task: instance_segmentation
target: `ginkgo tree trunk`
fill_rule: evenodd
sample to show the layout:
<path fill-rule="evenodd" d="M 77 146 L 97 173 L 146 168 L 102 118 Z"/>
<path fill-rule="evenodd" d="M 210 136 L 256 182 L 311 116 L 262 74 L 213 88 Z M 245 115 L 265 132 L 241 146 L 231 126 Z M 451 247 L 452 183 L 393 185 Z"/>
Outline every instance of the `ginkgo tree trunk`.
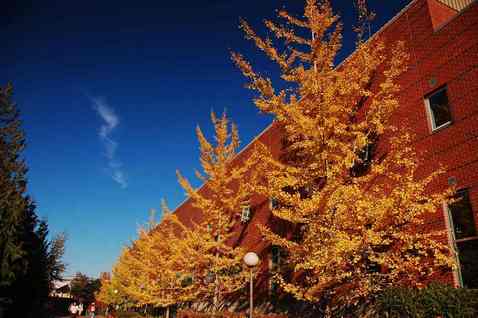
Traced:
<path fill-rule="evenodd" d="M 261 229 L 266 238 L 287 251 L 289 270 L 275 277 L 283 289 L 298 299 L 313 302 L 326 299 L 346 306 L 369 298 L 387 286 L 402 284 L 420 286 L 432 275 L 455 266 L 446 245 L 439 243 L 442 232 L 426 232 L 420 230 L 427 217 L 434 213 L 448 198 L 451 192 L 430 193 L 428 189 L 440 171 L 425 175 L 418 170 L 419 162 L 411 144 L 412 137 L 403 129 L 398 130 L 391 125 L 390 118 L 399 106 L 397 95 L 400 89 L 398 79 L 405 69 L 407 58 L 406 50 L 402 42 L 387 47 L 379 36 L 365 42 L 363 28 L 359 28 L 356 51 L 338 67 L 334 63 L 341 48 L 342 24 L 328 1 L 307 0 L 303 17 L 297 18 L 282 9 L 277 13 L 284 24 L 266 20 L 265 25 L 276 39 L 265 39 L 256 34 L 247 22 L 241 20 L 241 26 L 246 36 L 280 68 L 286 88 L 276 90 L 271 79 L 256 72 L 249 61 L 239 53 L 232 53 L 232 59 L 249 81 L 248 87 L 257 92 L 254 102 L 260 111 L 273 115 L 277 124 L 283 128 L 284 136 L 283 155 L 277 159 L 263 148 L 258 173 L 264 175 L 266 181 L 256 185 L 255 191 L 276 200 L 278 207 L 272 211 L 278 217 L 295 225 L 296 232 L 284 238 L 263 225 Z M 360 18 L 370 18 L 364 2 L 360 0 Z"/>
<path fill-rule="evenodd" d="M 242 248 L 231 243 L 235 234 L 233 228 L 240 221 L 242 205 L 250 199 L 252 179 L 248 178 L 252 168 L 256 163 L 257 156 L 253 154 L 237 165 L 232 164 L 239 146 L 239 138 L 236 126 L 230 123 L 225 114 L 219 118 L 212 112 L 211 117 L 215 133 L 215 144 L 208 142 L 199 126 L 196 130 L 200 147 L 200 161 L 203 172 L 195 173 L 204 184 L 201 189 L 196 189 L 178 172 L 179 182 L 186 192 L 194 207 L 199 214 L 200 221 L 193 224 L 189 231 L 185 231 L 189 243 L 194 247 L 191 252 L 197 251 L 195 255 L 191 260 L 197 265 L 193 275 L 192 284 L 201 293 L 202 297 L 212 299 L 213 305 L 213 311 L 217 311 L 219 306 L 225 295 L 235 292 L 244 286 L 247 276 L 242 260 L 244 253 Z"/>

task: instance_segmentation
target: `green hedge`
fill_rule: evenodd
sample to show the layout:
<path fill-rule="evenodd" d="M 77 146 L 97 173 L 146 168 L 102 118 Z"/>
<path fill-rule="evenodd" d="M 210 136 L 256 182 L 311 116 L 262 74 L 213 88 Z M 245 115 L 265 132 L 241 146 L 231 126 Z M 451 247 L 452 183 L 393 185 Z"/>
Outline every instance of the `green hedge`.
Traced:
<path fill-rule="evenodd" d="M 344 308 L 333 310 L 329 313 L 329 317 L 339 318 L 340 317 L 354 318 L 358 317 L 377 318 L 478 318 L 478 289 L 472 289 L 454 288 L 448 285 L 434 283 L 424 289 L 398 288 L 390 288 L 381 293 L 372 304 L 368 304 L 363 303 L 355 307 Z M 288 317 L 298 318 L 313 317 L 321 317 L 326 316 L 323 309 L 319 308 L 316 303 L 314 306 L 300 306 L 302 310 L 297 310 L 290 303 L 287 309 L 289 313 Z M 213 316 L 206 314 L 201 314 L 185 310 L 181 310 L 176 317 L 180 318 L 209 318 Z M 118 313 L 117 318 L 145 318 L 137 313 Z M 244 314 L 239 314 L 226 313 L 215 316 L 231 318 L 235 318 L 244 317 Z M 282 317 L 279 315 L 258 315 L 254 317 Z M 324 302 L 323 306 L 327 306 Z"/>
<path fill-rule="evenodd" d="M 236 313 L 224 312 L 213 315 L 213 314 L 202 313 L 198 313 L 193 311 L 187 310 L 183 310 L 178 312 L 177 318 L 245 318 L 250 316 L 243 313 Z M 288 317 L 284 315 L 270 314 L 254 314 L 254 318 L 286 318 Z"/>
<path fill-rule="evenodd" d="M 400 318 L 404 317 L 423 318 L 435 318 L 439 317 L 448 318 L 469 318 L 478 317 L 478 290 L 474 289 L 468 289 L 456 288 L 446 285 L 434 283 L 427 287 L 422 289 L 398 288 L 391 288 L 385 291 L 378 297 L 374 306 L 374 310 L 379 317 Z"/>

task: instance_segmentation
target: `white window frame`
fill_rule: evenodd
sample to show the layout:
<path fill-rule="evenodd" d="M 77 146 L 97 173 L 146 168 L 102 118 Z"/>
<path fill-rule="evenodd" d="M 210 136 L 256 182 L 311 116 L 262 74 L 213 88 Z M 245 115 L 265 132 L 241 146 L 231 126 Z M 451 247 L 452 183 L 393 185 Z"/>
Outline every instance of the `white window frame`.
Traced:
<path fill-rule="evenodd" d="M 451 212 L 446 202 L 443 202 L 443 211 L 445 220 L 445 224 L 447 229 L 448 243 L 451 251 L 455 260 L 457 267 L 453 271 L 453 280 L 455 287 L 463 287 L 463 281 L 461 272 L 461 268 L 456 241 L 454 231 L 454 227 Z"/>
<path fill-rule="evenodd" d="M 431 107 L 430 101 L 430 97 L 444 90 L 446 91 L 448 97 L 448 88 L 446 85 L 441 88 L 427 95 L 424 100 L 428 119 L 431 130 L 433 132 L 446 127 L 452 124 L 452 119 L 451 119 L 445 123 L 439 126 L 436 126 L 436 122 Z M 451 109 L 449 108 L 450 113 L 451 113 Z"/>
<path fill-rule="evenodd" d="M 245 205 L 241 206 L 241 222 L 243 223 L 247 223 L 251 218 L 251 206 L 249 205 Z"/>

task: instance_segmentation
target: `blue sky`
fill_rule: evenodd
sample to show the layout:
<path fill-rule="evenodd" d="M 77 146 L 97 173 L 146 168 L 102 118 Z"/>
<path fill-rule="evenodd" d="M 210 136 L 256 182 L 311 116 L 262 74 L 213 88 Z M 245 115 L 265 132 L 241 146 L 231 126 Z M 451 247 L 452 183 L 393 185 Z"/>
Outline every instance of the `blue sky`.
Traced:
<path fill-rule="evenodd" d="M 229 53 L 231 49 L 245 54 L 261 72 L 277 72 L 243 37 L 238 27 L 239 17 L 245 18 L 260 32 L 262 19 L 272 17 L 275 9 L 284 7 L 301 15 L 302 0 L 276 0 L 116 1 L 35 1 L 19 0 L 8 3 L 0 20 L 0 35 L 3 43 L 0 52 L 1 86 L 11 80 L 15 89 L 15 99 L 20 109 L 28 144 L 25 156 L 29 169 L 29 192 L 37 202 L 40 217 L 47 218 L 52 234 L 64 231 L 68 234 L 65 259 L 68 264 L 67 275 L 80 271 L 96 278 L 101 271 L 109 271 L 123 246 L 135 237 L 138 226 L 147 220 L 150 208 L 159 209 L 161 198 L 165 198 L 172 209 L 186 198 L 176 179 L 176 168 L 193 180 L 193 170 L 198 167 L 198 149 L 194 129 L 198 123 L 210 135 L 209 111 L 226 112 L 238 124 L 243 146 L 270 123 L 271 119 L 258 113 L 251 101 L 252 94 L 244 88 L 244 79 L 231 63 Z M 375 30 L 407 4 L 407 0 L 390 1 L 377 0 L 368 2 L 377 15 Z M 352 50 L 354 40 L 351 30 L 354 14 L 351 0 L 331 1 L 343 17 L 346 31 L 343 57 Z"/>

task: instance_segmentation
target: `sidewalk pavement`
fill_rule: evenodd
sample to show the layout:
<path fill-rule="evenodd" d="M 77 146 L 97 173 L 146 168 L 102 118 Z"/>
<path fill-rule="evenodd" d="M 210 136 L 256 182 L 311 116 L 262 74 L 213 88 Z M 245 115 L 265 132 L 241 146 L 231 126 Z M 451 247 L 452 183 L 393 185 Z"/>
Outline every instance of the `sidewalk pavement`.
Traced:
<path fill-rule="evenodd" d="M 71 317 L 69 314 L 68 316 L 64 316 L 54 317 L 57 318 L 71 318 Z M 105 316 L 101 315 L 97 315 L 94 317 L 99 318 L 105 318 Z M 89 318 L 89 316 L 76 316 L 79 318 Z"/>

